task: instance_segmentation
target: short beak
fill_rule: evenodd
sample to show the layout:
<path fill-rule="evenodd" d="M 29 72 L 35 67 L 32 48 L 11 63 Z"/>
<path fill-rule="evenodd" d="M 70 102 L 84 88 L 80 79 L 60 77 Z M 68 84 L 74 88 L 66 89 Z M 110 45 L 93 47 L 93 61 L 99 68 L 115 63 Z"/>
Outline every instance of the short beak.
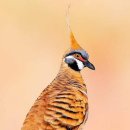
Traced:
<path fill-rule="evenodd" d="M 87 60 L 88 61 L 84 62 L 85 67 L 87 67 L 93 70 L 95 70 L 95 69 L 94 65 Z"/>

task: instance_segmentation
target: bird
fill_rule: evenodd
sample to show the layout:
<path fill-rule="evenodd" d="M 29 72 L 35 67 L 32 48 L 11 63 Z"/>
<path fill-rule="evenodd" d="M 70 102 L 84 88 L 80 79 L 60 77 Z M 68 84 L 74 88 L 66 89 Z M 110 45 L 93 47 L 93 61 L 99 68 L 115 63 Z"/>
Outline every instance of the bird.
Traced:
<path fill-rule="evenodd" d="M 95 68 L 93 64 L 89 61 L 89 55 L 79 44 L 76 40 L 72 31 L 70 33 L 70 39 L 71 47 L 67 50 L 63 56 L 62 61 L 59 72 L 53 81 L 45 88 L 37 99 L 27 115 L 24 122 L 22 127 L 21 130 L 81 130 L 85 124 L 87 120 L 88 116 L 88 105 L 87 88 L 84 80 L 81 74 L 81 70 L 86 67 L 91 68 L 89 69 L 95 70 Z"/>
<path fill-rule="evenodd" d="M 82 130 L 82 129 L 86 122 L 88 117 L 88 103 L 87 88 L 84 80 L 81 74 L 81 70 L 87 67 L 93 70 L 95 70 L 95 66 L 89 61 L 89 55 L 79 44 L 75 38 L 70 26 L 70 21 L 69 14 L 70 4 L 68 4 L 68 8 L 66 14 L 67 25 L 69 30 L 70 46 L 70 47 L 65 53 L 62 58 L 62 62 L 59 71 L 57 75 L 51 83 L 44 89 L 40 95 L 36 100 L 27 115 L 25 119 L 22 127 L 21 130 Z"/>

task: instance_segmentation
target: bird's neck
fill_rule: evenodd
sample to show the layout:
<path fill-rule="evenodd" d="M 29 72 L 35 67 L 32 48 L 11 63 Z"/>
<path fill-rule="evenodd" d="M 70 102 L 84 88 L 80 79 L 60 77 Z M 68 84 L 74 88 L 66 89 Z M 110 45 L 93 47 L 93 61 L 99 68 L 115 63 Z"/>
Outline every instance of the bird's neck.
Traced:
<path fill-rule="evenodd" d="M 84 84 L 84 81 L 80 72 L 81 71 L 76 71 L 70 68 L 67 64 L 63 62 L 61 65 L 60 70 L 57 76 L 57 78 L 64 79 L 65 79 L 69 82 L 75 82 L 76 84 L 76 82 L 80 84 Z"/>

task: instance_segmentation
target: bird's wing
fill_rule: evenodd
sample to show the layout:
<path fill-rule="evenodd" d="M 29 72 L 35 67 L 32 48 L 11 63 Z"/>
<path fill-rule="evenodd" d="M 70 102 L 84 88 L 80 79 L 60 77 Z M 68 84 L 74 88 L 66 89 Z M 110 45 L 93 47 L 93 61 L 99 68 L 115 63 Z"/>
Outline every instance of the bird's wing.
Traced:
<path fill-rule="evenodd" d="M 74 89 L 66 88 L 59 93 L 54 96 L 48 103 L 45 108 L 44 115 L 44 122 L 52 127 L 52 128 L 60 130 L 73 130 L 78 128 L 84 121 L 86 113 L 88 108 L 88 104 L 86 95 L 84 95 L 81 91 Z"/>

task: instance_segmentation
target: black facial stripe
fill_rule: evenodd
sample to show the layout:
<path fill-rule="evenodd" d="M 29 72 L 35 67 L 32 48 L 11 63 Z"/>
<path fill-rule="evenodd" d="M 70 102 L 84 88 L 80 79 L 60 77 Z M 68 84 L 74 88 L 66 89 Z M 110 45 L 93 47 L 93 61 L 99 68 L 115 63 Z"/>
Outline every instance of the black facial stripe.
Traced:
<path fill-rule="evenodd" d="M 87 60 L 86 56 L 85 58 L 80 52 L 73 51 L 75 52 L 71 52 L 69 53 L 64 57 L 69 56 L 75 54 L 80 54 L 81 55 L 83 59 Z"/>
<path fill-rule="evenodd" d="M 79 70 L 76 60 L 74 63 L 70 64 L 68 64 L 69 67 L 76 71 L 80 71 L 80 68 Z"/>

